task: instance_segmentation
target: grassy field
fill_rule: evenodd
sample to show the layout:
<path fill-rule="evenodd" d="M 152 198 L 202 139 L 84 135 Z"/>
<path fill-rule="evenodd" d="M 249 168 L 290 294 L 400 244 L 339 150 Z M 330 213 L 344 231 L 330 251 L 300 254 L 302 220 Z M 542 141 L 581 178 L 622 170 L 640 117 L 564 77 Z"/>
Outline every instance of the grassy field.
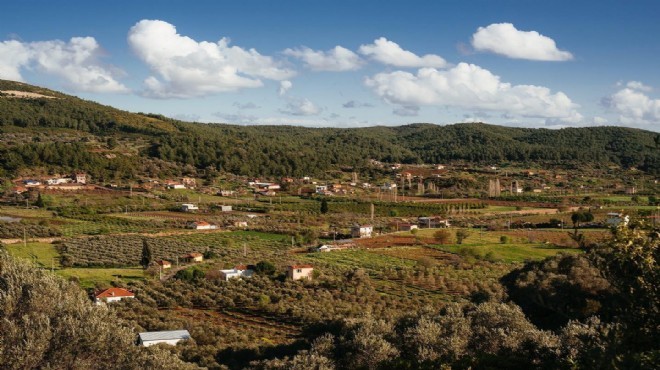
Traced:
<path fill-rule="evenodd" d="M 5 247 L 11 256 L 32 260 L 40 266 L 47 268 L 54 267 L 59 269 L 59 254 L 54 245 L 47 243 L 27 243 L 24 247 L 23 242 L 19 244 L 10 244 L 5 246 Z"/>
<path fill-rule="evenodd" d="M 76 279 L 82 288 L 90 288 L 99 285 L 105 286 L 110 285 L 111 282 L 119 280 L 125 281 L 143 279 L 144 275 L 143 270 L 137 267 L 135 268 L 68 268 L 55 271 L 56 273 L 61 276 L 68 279 Z"/>

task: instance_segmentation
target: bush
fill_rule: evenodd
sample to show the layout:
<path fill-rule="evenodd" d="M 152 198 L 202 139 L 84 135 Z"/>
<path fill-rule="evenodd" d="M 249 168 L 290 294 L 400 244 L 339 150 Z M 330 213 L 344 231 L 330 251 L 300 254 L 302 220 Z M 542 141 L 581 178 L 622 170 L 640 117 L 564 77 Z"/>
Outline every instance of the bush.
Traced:
<path fill-rule="evenodd" d="M 438 230 L 433 234 L 434 240 L 440 244 L 449 244 L 451 236 L 451 233 L 447 230 Z"/>
<path fill-rule="evenodd" d="M 462 244 L 462 243 L 470 234 L 469 230 L 461 229 L 456 232 L 456 238 L 457 244 Z"/>
<path fill-rule="evenodd" d="M 509 237 L 505 235 L 502 235 L 500 238 L 500 242 L 501 244 L 505 244 L 509 243 Z"/>

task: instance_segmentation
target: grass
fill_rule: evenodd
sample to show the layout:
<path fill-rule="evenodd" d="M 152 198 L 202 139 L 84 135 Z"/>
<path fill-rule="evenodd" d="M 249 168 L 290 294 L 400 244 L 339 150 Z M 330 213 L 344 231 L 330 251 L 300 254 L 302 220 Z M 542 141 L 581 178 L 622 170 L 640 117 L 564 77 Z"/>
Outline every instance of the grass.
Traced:
<path fill-rule="evenodd" d="M 68 279 L 76 279 L 82 288 L 91 288 L 99 285 L 103 286 L 108 285 L 112 282 L 118 280 L 128 281 L 133 280 L 139 280 L 144 279 L 144 274 L 141 268 L 136 267 L 134 268 L 68 268 L 55 271 L 56 273 L 61 276 Z"/>
<path fill-rule="evenodd" d="M 24 247 L 23 242 L 19 244 L 12 244 L 4 246 L 12 257 L 28 259 L 33 261 L 42 267 L 49 268 L 53 266 L 59 269 L 59 254 L 53 244 L 47 243 L 27 243 Z"/>
<path fill-rule="evenodd" d="M 2 206 L 0 209 L 0 214 L 9 216 L 13 217 L 24 218 L 52 218 L 53 214 L 51 211 L 43 209 L 29 209 L 16 207 L 12 207 Z"/>

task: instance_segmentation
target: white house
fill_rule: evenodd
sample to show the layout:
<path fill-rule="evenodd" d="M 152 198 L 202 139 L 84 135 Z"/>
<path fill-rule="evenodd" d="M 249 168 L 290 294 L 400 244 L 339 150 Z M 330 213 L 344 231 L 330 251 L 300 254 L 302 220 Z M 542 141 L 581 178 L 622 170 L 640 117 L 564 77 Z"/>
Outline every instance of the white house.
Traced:
<path fill-rule="evenodd" d="M 250 278 L 254 274 L 254 270 L 245 265 L 238 265 L 232 269 L 220 270 L 220 274 L 225 281 L 227 281 L 232 278 Z"/>
<path fill-rule="evenodd" d="M 315 190 L 317 194 L 322 194 L 322 195 L 328 192 L 328 187 L 325 185 L 317 185 Z"/>
<path fill-rule="evenodd" d="M 100 305 L 104 303 L 109 303 L 119 301 L 126 298 L 134 298 L 135 294 L 125 289 L 121 288 L 110 288 L 105 290 L 104 290 L 95 295 L 95 304 Z"/>
<path fill-rule="evenodd" d="M 212 230 L 217 229 L 217 226 L 204 221 L 192 221 L 194 222 L 190 222 L 187 224 L 187 228 L 191 229 L 200 230 Z"/>
<path fill-rule="evenodd" d="M 23 183 L 25 187 L 30 187 L 39 186 L 43 184 L 39 181 L 35 180 L 24 180 Z"/>
<path fill-rule="evenodd" d="M 288 267 L 287 271 L 287 275 L 290 279 L 295 280 L 307 279 L 311 281 L 313 274 L 313 265 L 292 265 Z"/>
<path fill-rule="evenodd" d="M 184 340 L 191 338 L 190 333 L 186 330 L 175 330 L 173 331 L 165 331 L 145 332 L 139 333 L 139 344 L 145 347 L 161 343 L 165 343 L 171 345 L 176 345 L 179 341 Z"/>
<path fill-rule="evenodd" d="M 232 206 L 230 205 L 221 205 L 220 208 L 222 212 L 231 212 L 232 210 Z"/>
<path fill-rule="evenodd" d="M 371 237 L 373 232 L 373 226 L 371 225 L 354 225 L 351 229 L 351 234 L 352 238 L 364 238 Z"/>
<path fill-rule="evenodd" d="M 399 231 L 411 231 L 419 228 L 418 225 L 410 223 L 402 223 L 398 225 Z"/>
<path fill-rule="evenodd" d="M 47 180 L 47 184 L 50 185 L 56 185 L 68 183 L 72 181 L 70 178 L 52 178 Z"/>
<path fill-rule="evenodd" d="M 182 204 L 181 207 L 181 211 L 186 212 L 191 212 L 199 210 L 198 206 L 197 206 L 193 204 Z"/>
<path fill-rule="evenodd" d="M 86 184 L 87 180 L 87 175 L 86 173 L 78 172 L 79 173 L 75 173 L 72 175 L 72 179 L 76 182 L 74 183 L 82 184 Z"/>

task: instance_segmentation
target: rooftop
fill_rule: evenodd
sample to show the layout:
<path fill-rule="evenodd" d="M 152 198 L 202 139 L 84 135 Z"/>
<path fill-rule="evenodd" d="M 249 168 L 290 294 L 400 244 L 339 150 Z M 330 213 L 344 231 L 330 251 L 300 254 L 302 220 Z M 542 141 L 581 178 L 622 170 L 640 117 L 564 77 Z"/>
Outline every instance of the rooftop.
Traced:
<path fill-rule="evenodd" d="M 186 330 L 174 330 L 172 331 L 165 331 L 145 332 L 139 333 L 140 340 L 143 342 L 148 341 L 164 340 L 183 339 L 188 339 L 191 337 L 189 332 Z"/>

